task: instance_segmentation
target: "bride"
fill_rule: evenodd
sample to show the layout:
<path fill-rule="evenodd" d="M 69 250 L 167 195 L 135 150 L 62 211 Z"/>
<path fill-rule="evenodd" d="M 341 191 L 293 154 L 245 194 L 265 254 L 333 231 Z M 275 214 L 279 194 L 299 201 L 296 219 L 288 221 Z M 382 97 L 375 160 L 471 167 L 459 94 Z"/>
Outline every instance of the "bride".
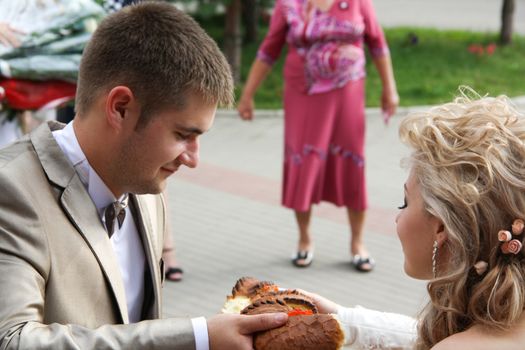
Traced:
<path fill-rule="evenodd" d="M 476 95 L 466 88 L 462 95 L 453 102 L 407 117 L 400 126 L 400 138 L 413 150 L 407 161 L 410 173 L 404 187 L 405 198 L 396 220 L 398 235 L 401 241 L 405 258 L 404 270 L 413 278 L 429 280 L 427 289 L 431 299 L 416 320 L 405 316 L 368 310 L 363 308 L 345 308 L 317 295 L 312 295 L 322 313 L 337 313 L 346 331 L 346 343 L 354 348 L 379 349 L 523 349 L 525 342 L 525 255 L 522 247 L 525 215 L 525 118 L 512 107 L 506 96 L 470 99 L 467 95 Z"/>

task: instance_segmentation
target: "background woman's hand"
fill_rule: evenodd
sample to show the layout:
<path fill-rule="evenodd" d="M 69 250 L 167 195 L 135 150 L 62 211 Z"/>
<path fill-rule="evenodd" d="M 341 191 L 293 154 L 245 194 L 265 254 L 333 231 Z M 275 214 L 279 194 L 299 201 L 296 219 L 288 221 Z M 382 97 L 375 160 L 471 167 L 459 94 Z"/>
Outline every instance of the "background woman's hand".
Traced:
<path fill-rule="evenodd" d="M 381 101 L 382 113 L 385 124 L 388 124 L 390 118 L 394 115 L 399 104 L 399 94 L 395 91 L 383 90 Z"/>
<path fill-rule="evenodd" d="M 240 117 L 244 120 L 251 120 L 253 119 L 254 109 L 254 102 L 253 98 L 244 98 L 242 96 L 238 104 L 237 109 Z"/>

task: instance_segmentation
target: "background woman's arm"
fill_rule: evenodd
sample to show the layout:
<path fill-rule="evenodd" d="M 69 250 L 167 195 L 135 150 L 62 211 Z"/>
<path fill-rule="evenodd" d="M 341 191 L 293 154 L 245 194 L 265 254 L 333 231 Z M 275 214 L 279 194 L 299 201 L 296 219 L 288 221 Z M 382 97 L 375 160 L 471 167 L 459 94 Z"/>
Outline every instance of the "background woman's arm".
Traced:
<path fill-rule="evenodd" d="M 265 62 L 257 58 L 256 58 L 251 68 L 245 85 L 241 96 L 238 105 L 237 109 L 241 118 L 245 120 L 249 120 L 253 119 L 254 103 L 254 96 L 257 89 L 264 80 L 268 74 L 271 70 L 272 66 Z"/>
<path fill-rule="evenodd" d="M 399 98 L 393 71 L 390 55 L 381 55 L 383 56 L 378 56 L 373 59 L 375 65 L 378 71 L 382 84 L 382 90 L 381 105 L 384 119 L 386 124 L 390 117 L 394 114 L 399 103 Z"/>

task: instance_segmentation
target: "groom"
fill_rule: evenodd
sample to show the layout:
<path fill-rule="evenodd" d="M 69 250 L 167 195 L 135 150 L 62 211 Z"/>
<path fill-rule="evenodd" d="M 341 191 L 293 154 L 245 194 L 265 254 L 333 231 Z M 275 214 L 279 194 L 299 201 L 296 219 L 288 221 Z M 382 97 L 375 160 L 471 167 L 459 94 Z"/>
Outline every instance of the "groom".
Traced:
<path fill-rule="evenodd" d="M 218 104 L 231 105 L 233 87 L 228 64 L 215 44 L 193 20 L 167 3 L 146 2 L 125 9 L 105 19 L 94 34 L 84 53 L 79 72 L 75 120 L 66 126 L 56 123 L 45 124 L 18 142 L 0 151 L 0 348 L 5 349 L 252 349 L 251 333 L 282 325 L 288 317 L 282 313 L 255 316 L 219 315 L 209 318 L 161 320 L 162 244 L 166 221 L 163 199 L 160 194 L 166 185 L 166 179 L 182 166 L 194 167 L 198 164 L 199 136 L 211 127 Z"/>

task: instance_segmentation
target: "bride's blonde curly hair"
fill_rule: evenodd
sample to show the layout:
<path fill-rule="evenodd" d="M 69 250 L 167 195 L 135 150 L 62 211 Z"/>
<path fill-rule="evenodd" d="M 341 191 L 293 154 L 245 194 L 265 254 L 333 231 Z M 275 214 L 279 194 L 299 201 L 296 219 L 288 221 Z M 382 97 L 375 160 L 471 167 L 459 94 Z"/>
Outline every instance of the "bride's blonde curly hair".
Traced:
<path fill-rule="evenodd" d="M 473 325 L 485 326 L 493 330 L 505 330 L 517 322 L 525 307 L 525 258 L 523 251 L 516 255 L 502 255 L 497 235 L 500 229 L 509 229 L 515 218 L 525 219 L 525 120 L 505 96 L 482 98 L 469 88 L 460 88 L 460 97 L 453 102 L 436 107 L 427 112 L 413 114 L 402 121 L 400 128 L 400 139 L 414 150 L 407 161 L 419 183 L 426 210 L 443 221 L 448 237 L 442 248 L 448 252 L 446 262 L 440 261 L 436 277 L 427 285 L 430 301 L 420 314 L 418 349 L 428 349 L 448 336 L 465 330 Z M 480 260 L 488 263 L 488 270 L 480 276 L 473 269 L 474 264 Z"/>

